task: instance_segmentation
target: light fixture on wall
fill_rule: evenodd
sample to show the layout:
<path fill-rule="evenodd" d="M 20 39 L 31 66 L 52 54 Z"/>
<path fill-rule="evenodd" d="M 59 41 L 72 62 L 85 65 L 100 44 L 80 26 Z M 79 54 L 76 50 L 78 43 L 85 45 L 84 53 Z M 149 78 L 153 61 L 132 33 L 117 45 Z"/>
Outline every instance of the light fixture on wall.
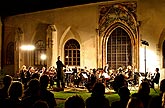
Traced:
<path fill-rule="evenodd" d="M 149 46 L 149 43 L 147 41 L 143 40 L 141 40 L 141 43 L 146 46 Z"/>
<path fill-rule="evenodd" d="M 46 54 L 41 54 L 41 60 L 46 60 L 47 57 Z"/>
<path fill-rule="evenodd" d="M 19 48 L 22 50 L 26 51 L 30 51 L 35 50 L 35 46 L 33 45 L 23 45 Z"/>

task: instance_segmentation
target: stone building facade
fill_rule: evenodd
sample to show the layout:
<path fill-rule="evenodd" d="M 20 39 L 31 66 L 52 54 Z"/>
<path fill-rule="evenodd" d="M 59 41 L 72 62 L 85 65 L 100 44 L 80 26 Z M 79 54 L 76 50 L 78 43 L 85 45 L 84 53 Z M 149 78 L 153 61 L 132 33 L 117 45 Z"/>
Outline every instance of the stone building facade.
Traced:
<path fill-rule="evenodd" d="M 1 22 L 2 33 L 2 54 L 3 56 L 1 64 L 6 71 L 14 74 L 19 71 L 19 70 L 23 64 L 30 66 L 56 66 L 57 56 L 61 55 L 61 60 L 66 64 L 72 67 L 76 66 L 81 68 L 88 67 L 88 69 L 99 68 L 103 68 L 106 63 L 110 64 L 111 69 L 116 69 L 120 66 L 124 66 L 131 65 L 139 72 L 154 72 L 156 67 L 160 68 L 161 78 L 165 77 L 164 71 L 165 63 L 165 19 L 165 2 L 162 0 L 156 1 L 158 0 L 121 0 L 123 1 L 113 0 L 115 1 L 110 1 L 94 3 L 87 4 L 54 9 L 42 11 L 11 16 L 7 17 Z M 28 44 L 34 45 L 36 47 L 34 51 L 21 50 L 20 47 Z M 48 58 L 45 60 L 41 60 L 40 57 L 41 54 L 45 54 Z M 142 45 L 142 39 L 148 42 L 150 46 Z"/>

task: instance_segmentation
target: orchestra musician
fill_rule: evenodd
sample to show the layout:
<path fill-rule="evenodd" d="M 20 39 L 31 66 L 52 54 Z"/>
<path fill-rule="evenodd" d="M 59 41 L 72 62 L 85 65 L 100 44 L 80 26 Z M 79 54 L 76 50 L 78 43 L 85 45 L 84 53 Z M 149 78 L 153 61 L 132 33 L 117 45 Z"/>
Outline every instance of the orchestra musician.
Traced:
<path fill-rule="evenodd" d="M 126 70 L 125 73 L 125 78 L 128 80 L 133 80 L 133 71 L 131 66 L 129 65 L 128 65 Z"/>
<path fill-rule="evenodd" d="M 152 84 L 151 87 L 154 88 L 154 83 L 158 84 L 159 82 L 160 77 L 159 68 L 157 68 L 156 67 L 155 72 L 151 79 Z"/>
<path fill-rule="evenodd" d="M 42 68 L 39 72 L 40 77 L 44 74 L 46 73 L 46 69 L 47 68 L 43 67 Z"/>
<path fill-rule="evenodd" d="M 136 72 L 135 71 L 133 67 L 134 66 L 129 66 L 131 65 L 127 66 L 126 73 L 125 71 L 126 75 L 125 73 L 125 78 L 128 83 L 132 85 L 137 85 L 139 82 L 139 74 Z"/>
<path fill-rule="evenodd" d="M 105 73 L 109 73 L 109 64 L 107 63 L 104 68 L 105 69 L 103 69 Z"/>
<path fill-rule="evenodd" d="M 56 75 L 55 67 L 53 66 L 51 66 L 47 69 L 47 73 L 46 71 L 48 78 L 49 76 L 49 81 L 50 85 L 49 88 L 53 88 L 55 75 Z"/>
<path fill-rule="evenodd" d="M 20 71 L 20 78 L 22 83 L 25 84 L 26 82 L 26 71 L 27 73 L 26 65 L 23 65 Z"/>
<path fill-rule="evenodd" d="M 69 68 L 69 66 L 67 64 L 65 70 L 64 68 L 65 76 L 65 81 L 67 85 L 67 86 L 71 86 L 72 82 L 72 81 L 74 78 L 74 73 L 73 69 Z"/>
<path fill-rule="evenodd" d="M 29 66 L 27 71 L 26 74 L 26 82 L 29 82 L 31 79 L 32 74 L 35 73 L 34 67 L 33 66 Z"/>

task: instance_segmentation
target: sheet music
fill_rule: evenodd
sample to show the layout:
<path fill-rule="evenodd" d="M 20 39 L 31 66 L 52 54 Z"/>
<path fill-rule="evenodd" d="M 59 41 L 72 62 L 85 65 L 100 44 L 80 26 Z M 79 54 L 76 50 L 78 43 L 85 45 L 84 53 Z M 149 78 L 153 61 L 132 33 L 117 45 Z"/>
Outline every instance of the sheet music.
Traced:
<path fill-rule="evenodd" d="M 106 78 L 110 78 L 110 76 L 106 73 L 101 74 Z"/>
<path fill-rule="evenodd" d="M 64 73 L 69 74 L 73 73 L 73 71 L 67 71 Z"/>
<path fill-rule="evenodd" d="M 84 78 L 88 78 L 87 74 L 83 73 L 82 74 Z"/>

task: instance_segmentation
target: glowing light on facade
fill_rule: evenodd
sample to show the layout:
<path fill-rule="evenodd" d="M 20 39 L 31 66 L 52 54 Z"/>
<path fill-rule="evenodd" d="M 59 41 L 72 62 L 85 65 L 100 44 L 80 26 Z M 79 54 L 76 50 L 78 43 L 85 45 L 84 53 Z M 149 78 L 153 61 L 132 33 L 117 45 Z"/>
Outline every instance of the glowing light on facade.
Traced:
<path fill-rule="evenodd" d="M 35 49 L 35 46 L 33 45 L 23 45 L 19 48 L 22 50 L 27 51 L 31 51 Z"/>
<path fill-rule="evenodd" d="M 47 57 L 46 54 L 41 54 L 41 60 L 46 60 Z"/>
<path fill-rule="evenodd" d="M 155 61 L 158 61 L 158 56 L 153 50 L 155 49 L 152 49 L 151 47 L 147 49 L 146 54 L 146 71 L 152 73 L 156 72 L 155 71 L 155 68 L 158 67 L 159 67 L 159 65 L 155 65 L 155 63 L 154 65 Z M 140 47 L 140 67 L 139 71 L 141 72 L 145 72 L 145 68 L 144 55 L 144 47 Z"/>

